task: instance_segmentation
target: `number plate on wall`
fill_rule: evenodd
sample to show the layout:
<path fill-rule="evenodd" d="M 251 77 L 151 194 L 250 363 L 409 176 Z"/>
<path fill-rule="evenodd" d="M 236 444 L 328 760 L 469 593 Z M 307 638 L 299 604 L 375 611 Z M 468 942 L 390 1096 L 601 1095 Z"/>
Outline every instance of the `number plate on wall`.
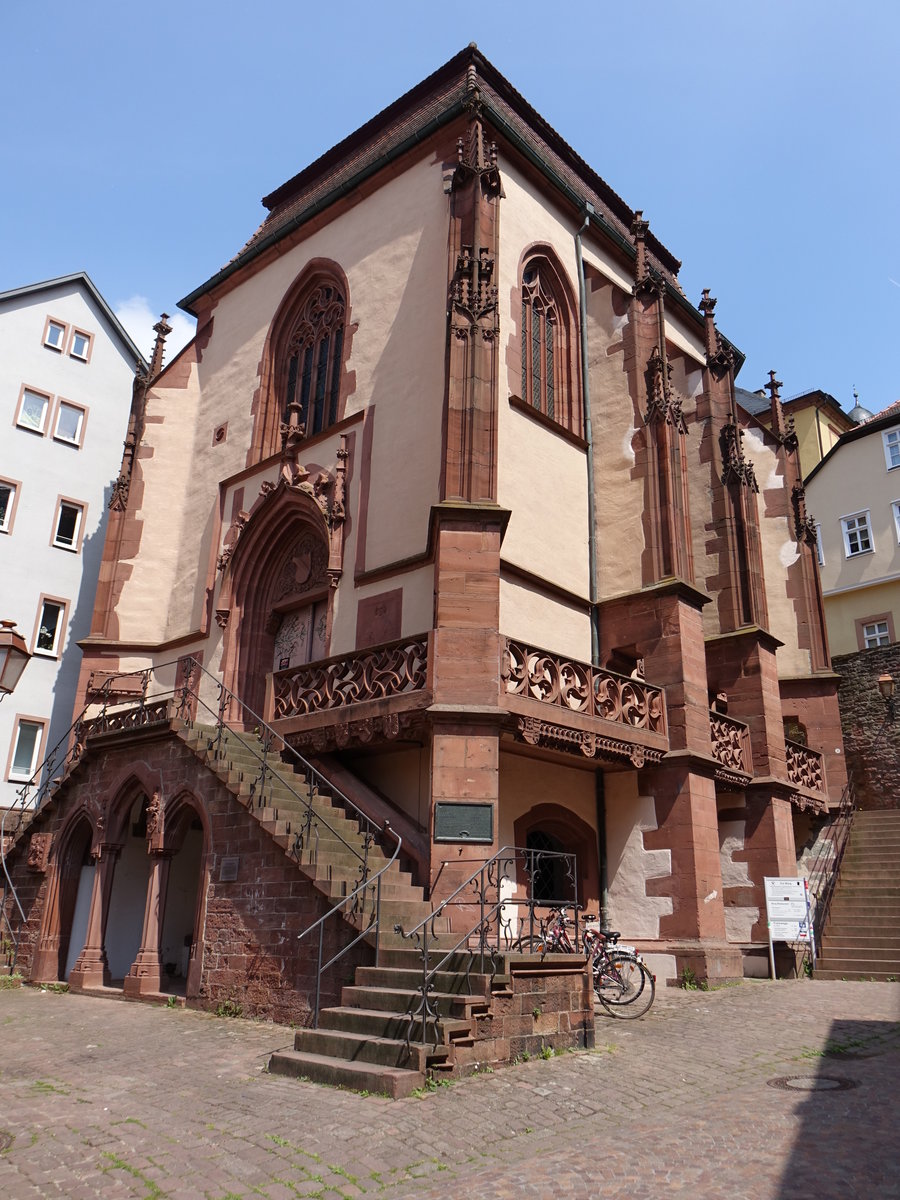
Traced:
<path fill-rule="evenodd" d="M 493 839 L 493 805 L 486 803 L 471 804 L 438 802 L 435 807 L 434 838 L 436 842 L 468 842 L 491 843 Z"/>

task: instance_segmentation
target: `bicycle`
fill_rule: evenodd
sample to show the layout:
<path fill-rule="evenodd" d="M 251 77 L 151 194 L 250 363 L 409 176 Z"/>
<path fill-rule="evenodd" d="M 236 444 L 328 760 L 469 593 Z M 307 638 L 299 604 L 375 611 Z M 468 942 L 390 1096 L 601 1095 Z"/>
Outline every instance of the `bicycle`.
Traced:
<path fill-rule="evenodd" d="M 617 931 L 603 931 L 596 925 L 587 923 L 598 921 L 594 914 L 585 914 L 581 950 L 571 938 L 567 930 L 576 923 L 566 915 L 568 904 L 550 908 L 547 921 L 541 920 L 539 930 L 522 936 L 513 943 L 512 950 L 524 953 L 584 953 L 590 961 L 595 994 L 605 1009 L 613 1016 L 625 1019 L 639 1018 L 648 1011 L 655 999 L 655 978 L 634 948 L 616 945 L 621 934 Z"/>

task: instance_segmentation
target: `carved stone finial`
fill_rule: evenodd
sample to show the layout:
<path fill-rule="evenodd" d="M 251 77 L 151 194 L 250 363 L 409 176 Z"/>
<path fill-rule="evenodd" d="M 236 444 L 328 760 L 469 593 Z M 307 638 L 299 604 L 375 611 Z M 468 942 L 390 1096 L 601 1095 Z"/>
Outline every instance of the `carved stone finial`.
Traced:
<path fill-rule="evenodd" d="M 162 370 L 166 338 L 173 328 L 168 324 L 168 314 L 162 313 L 160 319 L 153 327 L 156 337 L 151 357 L 149 373 L 150 379 L 155 379 Z"/>
<path fill-rule="evenodd" d="M 646 255 L 645 239 L 650 223 L 643 219 L 643 210 L 636 210 L 630 229 L 636 247 L 635 276 L 636 285 L 640 288 L 648 278 L 648 265 Z"/>
<path fill-rule="evenodd" d="M 776 378 L 776 372 L 773 370 L 769 370 L 769 382 L 764 385 L 765 390 L 767 390 L 773 403 L 780 400 L 779 390 L 784 384 Z"/>
<path fill-rule="evenodd" d="M 715 298 L 710 295 L 710 289 L 707 288 L 702 290 L 702 298 L 698 305 L 699 309 L 707 319 L 713 315 L 717 302 Z"/>
<path fill-rule="evenodd" d="M 726 485 L 735 484 L 745 486 L 756 494 L 759 490 L 753 463 L 743 455 L 743 432 L 735 423 L 729 422 L 722 427 L 720 435 L 723 464 L 722 482 Z"/>
<path fill-rule="evenodd" d="M 630 231 L 636 243 L 645 240 L 649 227 L 649 222 L 643 218 L 643 210 L 635 210 L 634 217 L 630 229 Z"/>

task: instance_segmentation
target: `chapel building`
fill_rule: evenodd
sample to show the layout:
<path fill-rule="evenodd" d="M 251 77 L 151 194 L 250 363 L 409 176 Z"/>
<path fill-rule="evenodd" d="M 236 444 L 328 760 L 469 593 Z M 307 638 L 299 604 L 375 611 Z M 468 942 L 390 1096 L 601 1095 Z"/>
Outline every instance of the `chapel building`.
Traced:
<path fill-rule="evenodd" d="M 325 874 L 299 879 L 284 807 L 241 803 L 239 763 L 228 776 L 196 753 L 196 727 L 224 722 L 265 738 L 263 721 L 371 821 L 403 837 L 402 864 L 427 905 L 438 903 L 502 846 L 574 852 L 579 867 L 570 894 L 643 949 L 661 981 L 729 979 L 768 971 L 764 876 L 795 876 L 798 851 L 845 785 L 836 685 L 826 644 L 814 522 L 806 510 L 795 435 L 784 418 L 773 374 L 765 423 L 740 405 L 735 382 L 743 356 L 718 329 L 713 296 L 689 299 L 678 282 L 679 262 L 636 213 L 574 152 L 473 45 L 263 200 L 269 215 L 237 255 L 181 302 L 197 320 L 197 337 L 137 393 L 75 705 L 133 715 L 93 726 L 20 840 L 19 964 L 31 977 L 155 994 L 167 977 L 182 980 L 189 1001 L 211 1005 L 229 996 L 249 1011 L 292 1019 L 303 1009 L 306 947 L 295 938 L 324 909 Z"/>

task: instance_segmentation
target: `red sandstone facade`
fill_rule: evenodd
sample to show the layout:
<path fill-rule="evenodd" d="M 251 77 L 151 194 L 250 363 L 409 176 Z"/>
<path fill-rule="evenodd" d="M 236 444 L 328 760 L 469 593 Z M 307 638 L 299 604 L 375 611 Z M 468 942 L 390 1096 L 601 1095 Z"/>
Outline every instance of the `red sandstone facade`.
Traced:
<path fill-rule="evenodd" d="M 579 899 L 644 948 L 661 978 L 730 978 L 765 967 L 764 876 L 796 872 L 795 830 L 836 802 L 845 783 L 835 680 L 829 665 L 812 529 L 805 516 L 795 437 L 784 421 L 773 375 L 769 428 L 738 406 L 734 385 L 742 356 L 719 332 L 708 292 L 696 309 L 680 291 L 677 260 L 472 47 L 269 197 L 267 221 L 229 265 L 182 302 L 198 319 L 197 339 L 135 396 L 128 447 L 112 510 L 91 638 L 84 643 L 81 703 L 115 673 L 152 668 L 150 694 L 192 681 L 193 707 L 253 730 L 239 697 L 379 823 L 387 817 L 404 838 L 403 862 L 426 901 L 437 902 L 501 845 L 550 846 L 578 854 Z M 296 876 L 276 814 L 253 820 L 225 781 L 190 753 L 172 713 L 149 733 L 96 737 L 11 855 L 25 913 L 19 961 L 34 980 L 68 977 L 74 987 L 121 986 L 128 995 L 158 994 L 169 966 L 192 1001 L 299 1019 L 308 1008 L 311 965 L 294 937 L 327 908 L 323 890 Z M 145 854 L 136 885 L 124 892 L 115 875 L 137 841 Z M 181 855 L 179 926 L 168 917 L 171 869 Z M 785 739 L 785 722 L 807 729 L 806 746 Z M 189 952 L 175 962 L 172 937 Z"/>

